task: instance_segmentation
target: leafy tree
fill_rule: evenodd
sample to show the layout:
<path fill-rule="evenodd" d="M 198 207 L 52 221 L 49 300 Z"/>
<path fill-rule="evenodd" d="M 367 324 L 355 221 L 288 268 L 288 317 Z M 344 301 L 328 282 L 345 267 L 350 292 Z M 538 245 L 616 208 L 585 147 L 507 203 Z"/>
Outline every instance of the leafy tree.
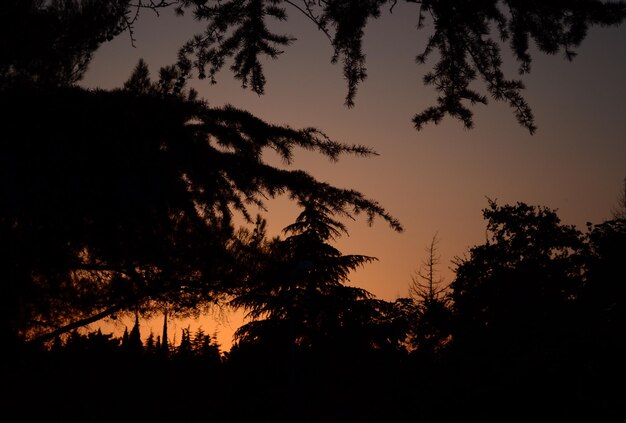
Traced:
<path fill-rule="evenodd" d="M 522 203 L 500 206 L 489 199 L 489 207 L 483 210 L 483 215 L 487 221 L 487 240 L 485 244 L 473 247 L 466 258 L 457 260 L 456 277 L 451 286 L 454 311 L 456 315 L 455 341 L 479 344 L 487 339 L 497 339 L 502 342 L 528 346 L 537 341 L 557 341 L 555 334 L 571 315 L 573 302 L 579 293 L 583 283 L 584 260 L 587 249 L 582 233 L 572 226 L 562 225 L 555 211 Z"/>
<path fill-rule="evenodd" d="M 623 282 L 626 271 L 624 264 L 626 257 L 626 219 L 614 219 L 595 225 L 590 225 L 588 237 L 591 251 L 589 261 L 587 279 L 581 293 L 582 304 L 585 314 L 588 318 L 585 323 L 590 329 L 587 335 L 592 336 L 594 345 L 602 340 L 622 350 L 626 349 L 626 339 L 623 335 L 626 324 L 626 288 Z"/>
<path fill-rule="evenodd" d="M 588 240 L 590 251 L 586 281 L 580 294 L 580 318 L 576 321 L 580 341 L 575 350 L 579 365 L 582 370 L 579 374 L 579 389 L 576 399 L 580 407 L 595 413 L 597 418 L 605 421 L 618 420 L 623 406 L 623 398 L 618 389 L 613 388 L 617 382 L 626 378 L 626 364 L 623 358 L 626 354 L 626 287 L 624 283 L 626 279 L 626 219 L 614 219 L 595 225 L 589 225 Z"/>
<path fill-rule="evenodd" d="M 487 238 L 485 243 L 471 248 L 468 257 L 457 260 L 456 277 L 451 284 L 451 297 L 453 301 L 452 339 L 447 350 L 449 367 L 453 369 L 455 408 L 472 420 L 490 410 L 489 418 L 481 417 L 485 421 L 495 420 L 507 410 L 518 409 L 520 419 L 526 419 L 539 412 L 553 420 L 571 418 L 583 412 L 582 401 L 575 400 L 581 393 L 575 388 L 587 383 L 576 370 L 589 365 L 588 358 L 579 354 L 581 326 L 580 298 L 588 273 L 589 246 L 584 235 L 573 226 L 561 224 L 555 210 L 519 203 L 501 206 L 490 200 L 483 214 L 487 222 Z M 596 407 L 597 403 L 584 411 L 588 412 Z"/>

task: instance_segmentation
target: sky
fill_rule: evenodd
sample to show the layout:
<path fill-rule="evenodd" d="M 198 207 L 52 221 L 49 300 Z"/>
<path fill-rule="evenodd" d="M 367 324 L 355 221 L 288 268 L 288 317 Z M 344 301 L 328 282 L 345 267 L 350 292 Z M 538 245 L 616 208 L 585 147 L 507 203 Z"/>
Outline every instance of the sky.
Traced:
<path fill-rule="evenodd" d="M 380 299 L 391 300 L 407 296 L 412 277 L 426 258 L 426 248 L 437 234 L 441 276 L 446 284 L 454 279 L 452 260 L 485 241 L 485 222 L 481 214 L 489 197 L 502 205 L 520 202 L 556 209 L 563 223 L 585 230 L 586 222 L 599 223 L 611 217 L 626 176 L 626 27 L 592 28 L 572 63 L 560 55 L 548 56 L 535 53 L 531 74 L 523 76 L 525 97 L 533 109 L 538 129 L 534 136 L 518 124 L 508 105 L 491 100 L 488 106 L 475 105 L 474 129 L 468 130 L 459 122 L 448 117 L 439 125 L 428 125 L 420 131 L 413 129 L 412 116 L 435 102 L 437 92 L 422 84 L 422 77 L 434 62 L 435 56 L 424 65 L 415 65 L 415 56 L 421 52 L 430 27 L 416 30 L 417 14 L 415 5 L 398 4 L 392 14 L 386 13 L 368 25 L 364 42 L 369 77 L 360 85 L 353 109 L 343 105 L 347 89 L 340 66 L 329 63 L 333 51 L 324 35 L 295 10 L 288 10 L 289 21 L 275 27 L 298 38 L 277 60 L 265 62 L 267 83 L 264 96 L 242 88 L 226 67 L 219 75 L 216 86 L 204 81 L 193 81 L 191 85 L 214 107 L 229 104 L 249 111 L 268 122 L 297 128 L 315 126 L 337 141 L 366 145 L 379 154 L 368 158 L 346 156 L 335 163 L 308 151 L 296 154 L 293 166 L 336 186 L 358 190 L 384 207 L 404 226 L 404 233 L 394 232 L 382 219 L 369 226 L 363 217 L 346 223 L 350 235 L 337 240 L 336 245 L 343 254 L 365 254 L 379 259 L 352 273 L 348 284 L 364 288 Z M 179 46 L 202 28 L 189 17 L 180 18 L 164 12 L 159 16 L 144 10 L 135 28 L 134 45 L 126 33 L 99 48 L 81 85 L 88 87 L 113 88 L 123 86 L 140 57 L 145 60 L 156 77 L 159 67 L 174 63 Z M 269 203 L 267 216 L 270 235 L 277 234 L 298 215 L 298 209 L 283 197 Z M 241 313 L 234 313 L 226 320 L 201 319 L 190 323 L 210 333 L 217 332 L 222 347 L 228 347 L 233 332 L 241 322 Z M 510 78 L 517 78 L 515 64 L 505 52 L 505 70 Z M 173 322 L 174 331 L 190 322 Z"/>

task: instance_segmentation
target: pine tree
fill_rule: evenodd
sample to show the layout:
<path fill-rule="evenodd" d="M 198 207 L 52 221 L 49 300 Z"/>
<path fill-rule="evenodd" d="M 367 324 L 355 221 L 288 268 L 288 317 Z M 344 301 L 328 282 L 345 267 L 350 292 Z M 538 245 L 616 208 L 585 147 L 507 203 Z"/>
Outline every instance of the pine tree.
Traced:
<path fill-rule="evenodd" d="M 446 286 L 442 286 L 443 280 L 438 274 L 439 270 L 437 268 L 441 262 L 441 258 L 438 253 L 439 235 L 435 234 L 426 250 L 427 255 L 423 262 L 421 267 L 412 278 L 409 288 L 409 296 L 412 301 L 413 311 L 410 316 L 409 345 L 420 353 L 432 356 L 444 345 L 448 338 L 450 333 L 451 307 L 449 298 L 446 294 Z"/>
<path fill-rule="evenodd" d="M 6 110 L 7 134 L 21 133 L 19 138 L 8 137 L 5 151 L 17 165 L 0 169 L 1 180 L 29 181 L 27 187 L 0 183 L 0 193 L 8 200 L 0 215 L 0 251 L 9 284 L 16 284 L 8 303 L 22 305 L 33 314 L 30 318 L 1 316 L 9 331 L 24 333 L 40 342 L 117 313 L 157 311 L 168 306 L 181 314 L 193 312 L 225 299 L 233 285 L 250 271 L 239 261 L 235 249 L 235 215 L 251 220 L 249 207 L 263 206 L 266 199 L 286 194 L 296 199 L 308 196 L 347 215 L 362 213 L 371 221 L 379 217 L 401 232 L 401 224 L 383 208 L 357 191 L 333 187 L 302 171 L 276 168 L 262 161 L 264 150 L 273 149 L 289 162 L 296 148 L 314 149 L 334 160 L 343 154 L 369 155 L 374 153 L 364 146 L 339 144 L 314 128 L 296 129 L 268 124 L 246 112 L 229 107 L 211 109 L 205 102 L 191 99 L 190 93 L 160 92 L 145 95 L 124 90 L 92 91 L 75 88 L 16 88 L 3 90 L 0 107 Z M 39 125 L 27 124 L 29 111 L 34 102 L 41 108 Z M 40 143 L 51 137 L 55 140 L 54 154 Z M 47 321 L 47 325 L 32 325 L 32 321 Z M 41 332 L 44 327 L 58 327 L 50 332 Z M 24 192 L 29 192 L 27 201 L 21 199 Z M 82 143 L 87 132 L 90 142 Z M 164 90 L 175 89 L 164 83 Z"/>
<path fill-rule="evenodd" d="M 138 94 L 147 94 L 153 91 L 153 86 L 152 82 L 150 78 L 150 73 L 146 62 L 142 59 L 140 59 L 137 64 L 130 77 L 124 84 L 124 89 L 130 92 Z"/>
<path fill-rule="evenodd" d="M 622 1 L 563 1 L 559 0 L 525 1 L 472 0 L 422 1 L 405 0 L 402 12 L 415 15 L 415 28 L 424 33 L 425 48 L 416 58 L 417 64 L 422 65 L 435 56 L 437 60 L 423 78 L 424 84 L 434 87 L 438 94 L 437 103 L 414 115 L 413 122 L 417 130 L 429 123 L 438 123 L 447 115 L 460 121 L 469 129 L 473 126 L 473 111 L 469 108 L 477 104 L 488 104 L 488 96 L 509 105 L 519 123 L 532 134 L 536 129 L 531 108 L 522 94 L 525 87 L 522 79 L 510 79 L 506 77 L 503 52 L 506 48 L 517 64 L 519 76 L 531 72 L 533 45 L 539 53 L 552 54 L 561 53 L 569 61 L 576 56 L 575 49 L 583 42 L 590 27 L 620 25 L 626 17 L 626 3 Z M 263 94 L 266 81 L 262 61 L 265 56 L 273 59 L 296 40 L 288 35 L 276 33 L 271 30 L 271 20 L 288 20 L 287 8 L 303 14 L 328 37 L 333 50 L 331 61 L 342 65 L 343 74 L 347 83 L 346 106 L 354 106 L 357 89 L 367 76 L 364 48 L 367 24 L 387 12 L 392 13 L 400 1 L 394 0 L 358 1 L 337 0 L 296 2 L 267 0 L 194 2 L 185 0 L 178 9 L 181 13 L 190 8 L 206 25 L 205 31 L 189 40 L 180 50 L 178 66 L 188 72 L 195 68 L 200 78 L 206 77 L 213 83 L 218 72 L 233 58 L 231 68 L 236 78 L 256 93 Z M 481 91 L 477 83 L 481 82 L 485 88 Z"/>
<path fill-rule="evenodd" d="M 243 288 L 239 296 L 233 300 L 232 305 L 244 307 L 252 321 L 238 329 L 235 335 L 239 343 L 260 342 L 278 339 L 304 347 L 322 346 L 340 342 L 355 345 L 361 345 L 387 342 L 377 336 L 376 328 L 384 322 L 384 302 L 375 300 L 366 290 L 346 285 L 350 272 L 377 258 L 361 255 L 344 255 L 330 244 L 341 235 L 347 233 L 345 225 L 332 217 L 338 211 L 311 198 L 300 202 L 302 210 L 295 222 L 284 229 L 287 239 L 277 240 L 269 247 L 271 252 L 264 269 L 251 280 L 251 285 Z"/>

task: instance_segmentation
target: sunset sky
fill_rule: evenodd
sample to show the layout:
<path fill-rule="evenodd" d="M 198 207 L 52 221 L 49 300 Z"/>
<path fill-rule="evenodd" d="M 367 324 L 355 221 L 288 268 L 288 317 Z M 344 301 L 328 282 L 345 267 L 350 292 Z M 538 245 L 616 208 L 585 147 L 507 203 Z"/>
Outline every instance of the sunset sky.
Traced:
<path fill-rule="evenodd" d="M 451 260 L 485 240 L 485 224 L 481 212 L 490 197 L 500 204 L 519 202 L 556 208 L 563 222 L 585 229 L 585 222 L 599 223 L 610 216 L 626 176 L 626 28 L 593 28 L 572 63 L 560 56 L 535 55 L 531 74 L 523 76 L 526 97 L 534 112 L 538 129 L 534 136 L 519 125 L 507 105 L 491 101 L 488 106 L 475 106 L 475 129 L 465 130 L 460 122 L 447 118 L 439 126 L 429 125 L 419 132 L 414 129 L 411 117 L 436 101 L 436 92 L 422 84 L 422 77 L 436 59 L 419 66 L 415 64 L 415 56 L 420 53 L 430 29 L 416 30 L 417 14 L 415 6 L 398 3 L 392 15 L 386 14 L 368 26 L 365 41 L 368 77 L 358 90 L 355 108 L 344 107 L 346 88 L 340 65 L 330 64 L 332 49 L 323 34 L 294 10 L 288 10 L 290 21 L 276 26 L 299 39 L 277 60 L 266 63 L 267 91 L 262 97 L 242 88 L 227 69 L 218 75 L 218 84 L 212 86 L 206 81 L 196 81 L 192 84 L 213 107 L 230 103 L 272 123 L 301 127 L 315 126 L 337 141 L 367 145 L 380 155 L 367 158 L 345 157 L 335 164 L 313 153 L 297 154 L 293 165 L 337 186 L 357 189 L 381 204 L 404 225 L 405 231 L 397 234 L 380 219 L 370 228 L 363 217 L 347 224 L 351 236 L 338 239 L 337 246 L 345 254 L 366 254 L 380 259 L 352 274 L 350 284 L 367 289 L 379 298 L 389 300 L 408 295 L 408 284 L 425 256 L 425 249 L 436 232 L 440 240 L 441 271 L 446 283 L 453 279 Z M 122 86 L 140 57 L 146 61 L 155 77 L 160 66 L 174 63 L 178 47 L 201 28 L 189 17 L 177 18 L 164 13 L 158 17 L 146 10 L 135 27 L 135 48 L 126 33 L 99 49 L 82 84 L 88 87 L 114 88 Z M 271 234 L 276 234 L 296 217 L 298 210 L 284 198 L 273 202 L 267 215 Z M 201 324 L 207 332 L 219 331 L 222 344 L 226 344 L 239 321 L 235 317 L 229 325 Z M 505 54 L 509 78 L 517 78 L 515 63 Z"/>

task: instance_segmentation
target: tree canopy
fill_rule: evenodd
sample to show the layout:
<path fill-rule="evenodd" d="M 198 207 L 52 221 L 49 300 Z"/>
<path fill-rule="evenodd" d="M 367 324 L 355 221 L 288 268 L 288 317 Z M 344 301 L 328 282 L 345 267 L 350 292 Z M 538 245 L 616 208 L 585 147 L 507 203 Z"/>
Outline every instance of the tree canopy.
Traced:
<path fill-rule="evenodd" d="M 509 104 L 520 125 L 532 133 L 536 130 L 532 109 L 522 94 L 525 87 L 521 76 L 530 72 L 534 54 L 563 54 L 566 59 L 572 60 L 591 27 L 620 25 L 626 16 L 626 1 L 581 0 L 573 1 L 554 0 L 532 1 L 506 0 L 243 0 L 118 0 L 105 2 L 94 0 L 9 0 L 4 7 L 0 36 L 3 56 L 0 60 L 0 76 L 13 80 L 27 77 L 43 83 L 72 83 L 78 81 L 85 72 L 94 52 L 100 46 L 126 30 L 134 41 L 134 25 L 144 11 L 174 8 L 178 15 L 190 14 L 206 26 L 202 32 L 193 36 L 180 48 L 176 62 L 181 80 L 196 77 L 215 83 L 219 72 L 226 66 L 243 85 L 260 94 L 264 93 L 266 80 L 263 64 L 266 59 L 275 59 L 297 40 L 292 35 L 275 32 L 274 23 L 287 20 L 290 12 L 301 13 L 326 35 L 333 49 L 331 63 L 340 63 L 347 86 L 345 105 L 354 106 L 358 87 L 367 77 L 364 37 L 369 22 L 394 11 L 399 2 L 413 9 L 416 29 L 425 47 L 419 51 L 416 43 L 416 62 L 420 65 L 435 61 L 423 77 L 423 83 L 434 88 L 438 96 L 435 104 L 415 114 L 413 122 L 418 130 L 430 123 L 439 123 L 446 115 L 458 119 L 468 129 L 474 125 L 472 105 L 487 104 L 489 98 Z M 519 76 L 506 75 L 504 57 L 509 53 L 516 62 Z"/>
<path fill-rule="evenodd" d="M 232 0 L 113 1 L 83 0 L 11 0 L 5 3 L 0 21 L 0 86 L 3 127 L 7 135 L 2 144 L 1 227 L 4 271 L 2 329 L 20 334 L 57 333 L 119 311 L 172 302 L 180 312 L 193 310 L 204 301 L 213 301 L 246 272 L 234 261 L 233 212 L 250 220 L 249 207 L 263 207 L 265 199 L 285 194 L 297 201 L 310 197 L 339 215 L 365 213 L 370 221 L 379 216 L 399 231 L 402 226 L 383 207 L 356 191 L 324 184 L 305 172 L 269 166 L 263 159 L 264 151 L 274 151 L 289 165 L 297 147 L 317 151 L 334 161 L 343 154 L 375 155 L 365 146 L 339 144 L 315 128 L 296 129 L 270 124 L 231 106 L 212 108 L 185 86 L 190 77 L 206 78 L 215 83 L 217 73 L 227 65 L 243 85 L 262 95 L 265 84 L 263 58 L 275 58 L 295 40 L 291 36 L 274 33 L 272 21 L 288 19 L 287 10 L 305 14 L 329 39 L 334 51 L 331 61 L 341 63 L 348 87 L 346 105 L 354 105 L 357 87 L 366 77 L 363 37 L 368 22 L 397 7 L 397 0 L 348 1 Z M 508 103 L 524 127 L 535 130 L 531 110 L 521 95 L 522 82 L 504 77 L 501 54 L 506 43 L 518 62 L 520 73 L 530 72 L 532 43 L 544 54 L 564 53 L 570 59 L 592 25 L 619 25 L 626 15 L 626 3 L 594 0 L 525 2 L 515 1 L 406 1 L 415 8 L 416 27 L 428 31 L 426 47 L 416 58 L 422 64 L 435 55 L 438 61 L 423 80 L 440 94 L 437 104 L 414 116 L 416 128 L 451 115 L 470 128 L 474 122 L 468 104 L 487 102 L 487 96 L 474 89 L 474 81 L 483 81 L 488 95 Z M 181 47 L 176 62 L 160 69 L 158 81 L 151 81 L 147 66 L 141 60 L 123 89 L 88 91 L 77 86 L 98 47 L 126 31 L 133 37 L 134 24 L 144 11 L 173 8 L 181 15 L 190 13 L 207 27 Z"/>
<path fill-rule="evenodd" d="M 378 216 L 400 231 L 400 223 L 376 202 L 353 190 L 339 188 L 319 181 L 303 171 L 288 168 L 298 147 L 318 152 L 333 161 L 345 154 L 367 156 L 375 153 L 364 146 L 340 144 L 314 128 L 295 129 L 271 124 L 231 106 L 212 108 L 185 87 L 175 66 L 161 69 L 158 81 L 151 81 L 146 64 L 141 61 L 122 90 L 86 90 L 66 82 L 45 83 L 34 66 L 4 75 L 0 103 L 5 134 L 1 153 L 0 224 L 3 278 L 2 329 L 14 335 L 50 339 L 57 334 L 124 311 L 146 312 L 169 307 L 173 313 L 197 313 L 235 287 L 248 271 L 236 259 L 233 216 L 237 213 L 250 221 L 249 207 L 264 209 L 266 199 L 285 194 L 293 199 L 314 198 L 332 210 L 345 215 L 365 214 L 371 223 Z M 267 151 L 273 151 L 288 165 L 282 168 L 267 165 L 262 155 Z"/>
<path fill-rule="evenodd" d="M 350 272 L 363 265 L 376 260 L 376 258 L 362 255 L 344 255 L 329 243 L 347 232 L 345 225 L 335 219 L 333 210 L 313 198 L 298 201 L 302 210 L 293 224 L 283 229 L 288 236 L 283 240 L 277 238 L 265 246 L 265 255 L 259 268 L 251 277 L 251 283 L 244 285 L 232 301 L 233 305 L 244 308 L 252 321 L 238 329 L 235 335 L 240 341 L 250 343 L 272 340 L 303 347 L 324 348 L 362 348 L 395 346 L 398 342 L 391 330 L 392 323 L 389 317 L 392 307 L 361 288 L 346 285 Z"/>
<path fill-rule="evenodd" d="M 297 149 L 312 150 L 334 161 L 345 155 L 370 156 L 376 153 L 365 146 L 339 143 L 317 129 L 274 125 L 233 106 L 211 107 L 185 84 L 195 75 L 213 80 L 229 60 L 236 78 L 259 94 L 264 90 L 263 57 L 276 57 L 293 39 L 272 32 L 269 19 L 285 19 L 288 6 L 297 9 L 328 35 L 348 84 L 347 104 L 351 106 L 366 72 L 362 41 L 367 22 L 396 7 L 397 1 L 182 0 L 176 1 L 8 0 L 0 17 L 0 238 L 0 337 L 3 347 L 2 374 L 9 388 L 3 405 L 29 419 L 75 421 L 141 418 L 150 421 L 207 419 L 279 421 L 341 419 L 351 421 L 498 421 L 516 409 L 515 419 L 532 419 L 539 415 L 557 421 L 586 417 L 592 420 L 617 421 L 623 411 L 623 392 L 611 388 L 626 376 L 625 291 L 626 226 L 620 202 L 612 220 L 589 226 L 586 234 L 561 222 L 555 210 L 520 203 L 502 206 L 491 200 L 484 211 L 488 238 L 456 263 L 456 277 L 448 289 L 438 288 L 436 237 L 430 245 L 424 271 L 414 281 L 413 298 L 389 303 L 347 283 L 349 272 L 376 259 L 363 255 L 344 255 L 331 244 L 347 230 L 341 220 L 364 215 L 370 223 L 379 218 L 398 232 L 403 227 L 385 208 L 360 192 L 331 185 L 291 166 Z M 591 25 L 619 24 L 624 19 L 624 2 L 579 1 L 406 1 L 415 6 L 418 28 L 430 19 L 433 31 L 419 60 L 437 56 L 439 61 L 424 80 L 441 93 L 438 104 L 415 116 L 416 128 L 450 114 L 471 127 L 473 118 L 467 103 L 486 102 L 486 96 L 473 89 L 473 80 L 483 80 L 488 94 L 511 105 L 521 124 L 533 132 L 534 124 L 520 82 L 503 77 L 499 37 L 508 43 L 523 73 L 530 71 L 532 42 L 544 53 L 564 52 L 569 58 Z M 127 30 L 131 35 L 140 11 L 174 7 L 207 23 L 207 31 L 183 46 L 176 63 L 160 69 L 155 79 L 142 59 L 124 86 L 109 90 L 81 88 L 78 84 L 98 46 Z M 212 337 L 183 328 L 180 345 L 169 344 L 166 318 L 196 315 L 217 302 L 244 308 L 254 320 L 237 331 L 239 349 L 223 357 Z M 268 239 L 262 215 L 266 202 L 283 194 L 303 209 L 295 221 L 284 229 L 285 238 Z M 120 339 L 98 331 L 83 335 L 76 328 L 119 314 L 133 315 L 136 325 Z M 164 311 L 163 339 L 141 341 L 139 318 Z M 282 158 L 283 166 L 269 165 L 267 152 Z M 51 348 L 34 341 L 45 341 L 55 340 Z M 150 409 L 143 414 L 142 393 Z"/>
<path fill-rule="evenodd" d="M 560 327 L 571 312 L 571 304 L 583 285 L 584 258 L 587 253 L 587 245 L 583 236 L 574 226 L 562 225 L 555 211 L 542 207 L 530 206 L 524 203 L 501 206 L 491 200 L 488 207 L 482 211 L 487 223 L 487 243 L 471 248 L 468 258 L 457 260 L 456 277 L 451 286 L 453 307 L 459 318 L 454 335 L 459 343 L 467 342 L 473 345 L 480 345 L 486 338 L 505 347 L 509 342 L 530 344 L 529 339 L 554 339 L 555 328 Z"/>
<path fill-rule="evenodd" d="M 474 125 L 471 106 L 477 103 L 487 104 L 489 96 L 510 106 L 519 123 L 532 133 L 536 130 L 532 109 L 522 94 L 524 87 L 523 80 L 504 74 L 503 52 L 508 49 L 517 62 L 518 74 L 530 73 L 534 50 L 547 54 L 562 54 L 571 61 L 592 26 L 620 25 L 626 17 L 626 3 L 622 1 L 585 0 L 579 1 L 545 0 L 541 1 L 495 0 L 405 0 L 413 9 L 416 29 L 423 33 L 425 48 L 416 53 L 416 62 L 422 65 L 432 59 L 437 60 L 424 77 L 423 84 L 434 87 L 438 95 L 437 103 L 415 114 L 413 122 L 418 130 L 428 123 L 438 123 L 447 115 L 459 120 L 469 129 Z M 199 77 L 215 82 L 217 73 L 229 62 L 232 73 L 243 85 L 260 94 L 264 92 L 266 78 L 263 68 L 263 58 L 276 58 L 296 40 L 290 34 L 280 34 L 272 31 L 272 20 L 288 20 L 288 10 L 302 13 L 327 36 L 333 48 L 332 63 L 341 63 L 347 86 L 346 106 L 354 106 L 358 85 L 367 78 L 366 57 L 363 42 L 368 23 L 387 12 L 392 13 L 400 0 L 231 0 L 227 1 L 195 0 L 182 0 L 177 2 L 177 11 L 181 15 L 190 10 L 195 18 L 206 23 L 206 29 L 186 43 L 180 50 L 178 64 L 186 73 L 195 69 Z M 483 84 L 484 89 L 476 88 L 476 80 Z"/>

